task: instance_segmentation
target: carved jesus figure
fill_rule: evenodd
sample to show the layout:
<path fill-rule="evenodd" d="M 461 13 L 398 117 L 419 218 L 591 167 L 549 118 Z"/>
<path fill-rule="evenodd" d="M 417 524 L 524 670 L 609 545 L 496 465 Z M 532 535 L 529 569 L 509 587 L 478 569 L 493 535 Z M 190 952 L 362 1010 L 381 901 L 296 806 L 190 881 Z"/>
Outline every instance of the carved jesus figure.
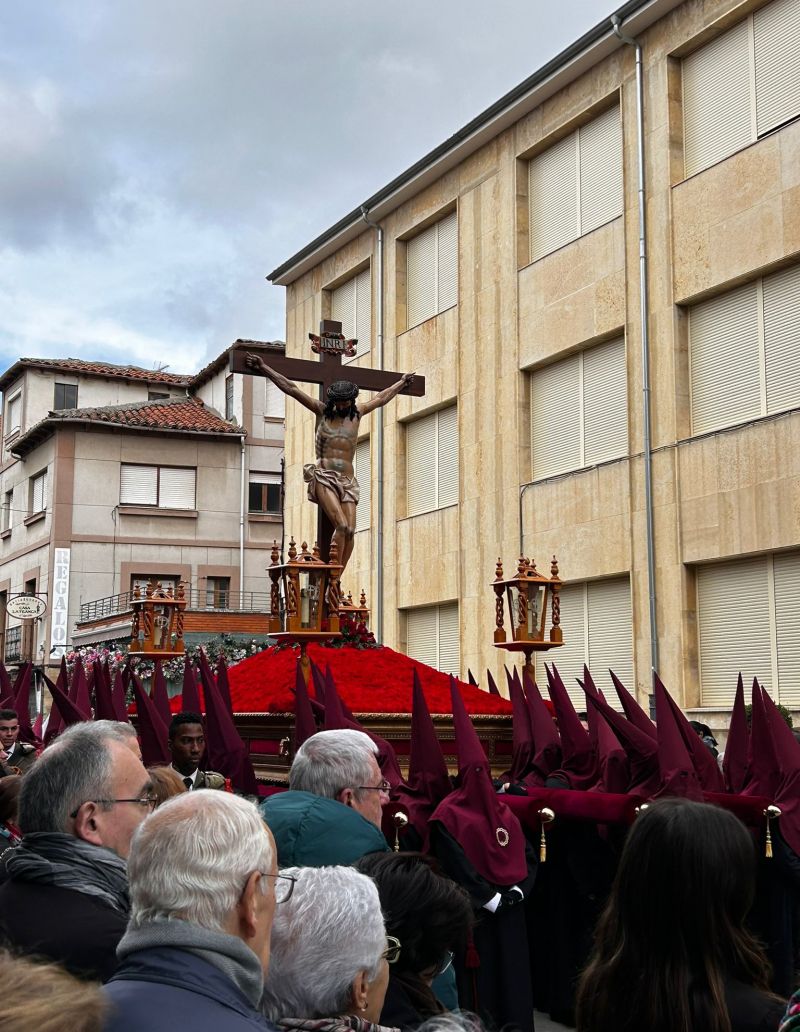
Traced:
<path fill-rule="evenodd" d="M 247 357 L 247 366 L 267 377 L 284 393 L 316 414 L 316 434 L 315 439 L 316 463 L 306 464 L 303 469 L 304 480 L 308 485 L 308 499 L 321 507 L 334 528 L 332 540 L 338 548 L 339 561 L 344 571 L 353 550 L 357 507 L 360 491 L 353 465 L 361 417 L 385 405 L 413 380 L 415 373 L 406 373 L 392 385 L 377 393 L 359 408 L 355 405 L 360 389 L 350 381 L 335 381 L 327 390 L 327 404 L 313 398 L 298 388 L 296 384 L 267 365 L 260 356 L 250 353 Z"/>

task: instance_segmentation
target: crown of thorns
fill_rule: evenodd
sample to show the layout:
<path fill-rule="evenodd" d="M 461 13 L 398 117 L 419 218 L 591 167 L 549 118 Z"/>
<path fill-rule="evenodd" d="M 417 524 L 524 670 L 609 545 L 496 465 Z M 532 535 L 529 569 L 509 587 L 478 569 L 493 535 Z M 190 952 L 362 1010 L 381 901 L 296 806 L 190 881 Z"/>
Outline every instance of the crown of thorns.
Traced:
<path fill-rule="evenodd" d="M 335 381 L 327 388 L 327 398 L 331 401 L 335 402 L 355 400 L 359 394 L 359 388 L 354 383 L 347 381 Z"/>

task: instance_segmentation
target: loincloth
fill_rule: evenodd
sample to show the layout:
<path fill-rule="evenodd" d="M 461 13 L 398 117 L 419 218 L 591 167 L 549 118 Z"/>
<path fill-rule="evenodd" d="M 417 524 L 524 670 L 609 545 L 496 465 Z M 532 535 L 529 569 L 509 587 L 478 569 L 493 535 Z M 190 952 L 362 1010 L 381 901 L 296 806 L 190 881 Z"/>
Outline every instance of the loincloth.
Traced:
<path fill-rule="evenodd" d="M 357 504 L 360 497 L 360 487 L 356 478 L 344 475 L 334 470 L 324 469 L 315 464 L 304 464 L 303 469 L 303 477 L 308 486 L 307 496 L 310 501 L 318 503 L 316 494 L 318 483 L 335 492 L 341 502 Z"/>

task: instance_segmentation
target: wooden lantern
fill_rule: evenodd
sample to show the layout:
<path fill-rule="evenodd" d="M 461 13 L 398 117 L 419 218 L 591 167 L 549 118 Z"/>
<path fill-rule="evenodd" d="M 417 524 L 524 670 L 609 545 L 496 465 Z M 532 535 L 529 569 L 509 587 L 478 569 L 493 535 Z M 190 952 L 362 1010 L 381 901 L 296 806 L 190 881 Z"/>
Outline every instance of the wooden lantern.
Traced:
<path fill-rule="evenodd" d="M 354 602 L 351 592 L 343 599 L 339 607 L 339 615 L 340 621 L 346 617 L 348 617 L 356 623 L 364 623 L 368 628 L 369 624 L 370 611 L 367 605 L 366 591 L 362 588 L 358 604 Z"/>
<path fill-rule="evenodd" d="M 564 644 L 560 622 L 560 581 L 557 561 L 554 555 L 551 564 L 550 578 L 537 571 L 535 561 L 520 555 L 515 576 L 504 578 L 502 559 L 498 558 L 495 579 L 492 584 L 495 595 L 496 627 L 494 633 L 495 647 L 524 653 L 526 671 L 533 680 L 534 674 L 531 656 L 534 651 L 544 651 Z M 507 606 L 511 635 L 510 641 L 505 628 L 505 606 Z M 548 601 L 550 601 L 551 623 L 548 634 L 546 631 Z"/>
<path fill-rule="evenodd" d="M 184 654 L 184 612 L 187 604 L 183 582 L 179 582 L 175 589 L 171 584 L 165 588 L 155 579 L 150 579 L 143 593 L 138 585 L 134 590 L 132 598 L 133 611 L 129 654 L 167 660 Z"/>

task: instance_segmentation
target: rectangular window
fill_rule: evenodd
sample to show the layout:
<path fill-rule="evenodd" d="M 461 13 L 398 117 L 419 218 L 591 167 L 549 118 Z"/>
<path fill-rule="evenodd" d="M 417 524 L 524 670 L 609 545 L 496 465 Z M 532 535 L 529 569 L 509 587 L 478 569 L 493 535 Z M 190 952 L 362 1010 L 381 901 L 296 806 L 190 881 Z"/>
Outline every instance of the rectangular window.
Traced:
<path fill-rule="evenodd" d="M 234 420 L 234 376 L 231 374 L 226 377 L 225 384 L 225 419 L 229 421 Z"/>
<path fill-rule="evenodd" d="M 78 406 L 78 385 L 55 383 L 54 388 L 54 411 L 63 410 L 76 409 Z"/>
<path fill-rule="evenodd" d="M 450 406 L 408 423 L 406 434 L 407 466 L 407 515 L 410 516 L 459 503 L 459 469 L 457 415 L 457 406 Z"/>
<path fill-rule="evenodd" d="M 739 672 L 748 686 L 754 677 L 769 691 L 773 699 L 793 709 L 800 706 L 800 552 L 789 552 L 700 566 L 697 570 L 697 608 L 700 664 L 701 702 L 703 706 L 730 707 L 733 701 Z"/>
<path fill-rule="evenodd" d="M 355 475 L 360 487 L 360 497 L 356 512 L 356 531 L 367 530 L 370 526 L 371 486 L 370 443 L 368 439 L 357 444 L 354 459 L 354 467 Z"/>
<path fill-rule="evenodd" d="M 230 608 L 230 577 L 208 577 L 206 581 L 206 608 L 225 609 Z"/>
<path fill-rule="evenodd" d="M 800 7 L 795 0 L 775 0 L 684 59 L 683 64 L 684 170 L 687 177 L 708 167 L 800 115 Z"/>
<path fill-rule="evenodd" d="M 7 401 L 6 410 L 6 417 L 4 429 L 4 436 L 6 439 L 19 432 L 21 423 L 22 399 L 21 393 L 18 393 Z"/>
<path fill-rule="evenodd" d="M 11 530 L 13 523 L 13 489 L 6 492 L 3 497 L 2 518 L 2 531 Z"/>
<path fill-rule="evenodd" d="M 358 339 L 357 357 L 370 353 L 371 333 L 371 283 L 370 270 L 366 269 L 331 292 L 331 318 L 342 323 L 342 332 L 347 339 Z"/>
<path fill-rule="evenodd" d="M 555 664 L 577 709 L 587 710 L 585 694 L 576 682 L 576 678 L 583 678 L 583 666 L 588 666 L 595 682 L 604 693 L 609 704 L 621 709 L 608 672 L 610 667 L 630 691 L 635 693 L 631 598 L 629 577 L 606 579 L 565 585 L 561 590 L 561 622 L 564 644 L 541 655 L 537 661 L 537 680 L 546 683 L 544 662 Z"/>
<path fill-rule="evenodd" d="M 534 261 L 622 215 L 624 208 L 622 130 L 619 105 L 615 105 L 528 162 L 528 184 L 530 261 Z"/>
<path fill-rule="evenodd" d="M 530 376 L 532 479 L 540 479 L 624 456 L 628 453 L 627 390 L 625 340 L 619 338 L 536 370 Z"/>
<path fill-rule="evenodd" d="M 170 398 L 170 394 L 166 392 L 162 392 L 149 390 L 148 393 L 147 400 L 150 401 L 168 400 Z"/>
<path fill-rule="evenodd" d="M 698 434 L 788 409 L 800 405 L 800 265 L 748 284 L 689 309 L 689 345 L 692 433 Z"/>
<path fill-rule="evenodd" d="M 281 390 L 269 380 L 264 377 L 265 387 L 265 417 L 283 419 L 285 416 L 285 396 Z"/>
<path fill-rule="evenodd" d="M 407 242 L 407 328 L 411 328 L 457 304 L 458 298 L 458 231 L 457 212 L 454 211 Z"/>
<path fill-rule="evenodd" d="M 34 515 L 45 511 L 47 499 L 47 471 L 44 470 L 30 479 L 29 515 Z"/>
<path fill-rule="evenodd" d="M 406 613 L 407 654 L 413 659 L 446 673 L 460 676 L 460 653 L 458 607 L 457 602 L 440 605 L 409 609 Z"/>
<path fill-rule="evenodd" d="M 177 576 L 163 576 L 151 574 L 141 573 L 131 575 L 131 585 L 130 590 L 132 595 L 138 590 L 141 596 L 146 594 L 148 586 L 151 582 L 155 584 L 157 588 L 164 590 L 172 589 L 173 593 L 177 590 L 179 579 Z"/>
<path fill-rule="evenodd" d="M 249 476 L 248 503 L 248 511 L 253 514 L 259 514 L 280 515 L 282 511 L 281 498 L 281 474 L 251 472 Z"/>
<path fill-rule="evenodd" d="M 122 463 L 120 475 L 120 504 L 191 510 L 195 508 L 196 470 L 191 468 L 162 467 L 127 464 Z"/>

